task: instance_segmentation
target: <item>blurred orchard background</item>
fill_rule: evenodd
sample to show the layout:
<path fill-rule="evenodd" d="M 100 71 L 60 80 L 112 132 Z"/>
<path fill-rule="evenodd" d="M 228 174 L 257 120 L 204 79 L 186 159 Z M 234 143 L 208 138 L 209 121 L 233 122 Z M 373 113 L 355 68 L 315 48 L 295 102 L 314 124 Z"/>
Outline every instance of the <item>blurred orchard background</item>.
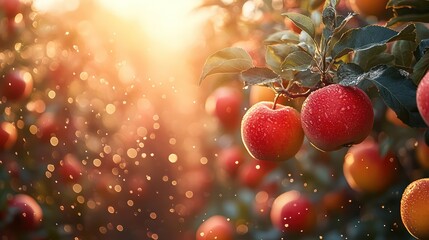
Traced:
<path fill-rule="evenodd" d="M 224 47 L 241 47 L 250 53 L 256 66 L 265 66 L 263 41 L 275 31 L 297 29 L 280 14 L 291 11 L 304 13 L 320 21 L 323 1 L 267 0 L 196 0 L 158 1 L 134 0 L 0 0 L 0 111 L 0 240 L 29 239 L 184 239 L 207 239 L 196 231 L 203 222 L 215 215 L 221 216 L 210 227 L 219 226 L 218 239 L 378 239 L 413 239 L 402 224 L 399 209 L 403 189 L 413 180 L 428 176 L 429 162 L 429 148 L 422 141 L 424 130 L 407 127 L 378 98 L 373 101 L 375 116 L 373 135 L 383 140 L 384 146 L 398 164 L 394 170 L 392 183 L 380 191 L 363 192 L 348 184 L 343 173 L 344 156 L 348 149 L 325 153 L 314 148 L 306 141 L 294 158 L 283 162 L 273 162 L 253 159 L 242 145 L 240 134 L 240 122 L 245 110 L 257 101 L 274 99 L 274 93 L 269 89 L 261 87 L 244 88 L 234 75 L 213 76 L 202 84 L 198 84 L 203 64 L 207 56 Z M 271 223 L 270 210 L 276 196 L 292 190 L 307 198 L 314 221 L 282 231 Z M 392 15 L 383 8 L 387 1 L 372 1 L 383 2 L 381 10 L 363 12 L 349 24 L 355 27 L 371 24 L 383 24 Z M 352 11 L 353 1 L 342 0 L 338 10 L 344 14 Z M 280 102 L 300 109 L 303 98 L 285 99 Z M 366 178 L 373 182 L 390 177 L 382 172 Z"/>

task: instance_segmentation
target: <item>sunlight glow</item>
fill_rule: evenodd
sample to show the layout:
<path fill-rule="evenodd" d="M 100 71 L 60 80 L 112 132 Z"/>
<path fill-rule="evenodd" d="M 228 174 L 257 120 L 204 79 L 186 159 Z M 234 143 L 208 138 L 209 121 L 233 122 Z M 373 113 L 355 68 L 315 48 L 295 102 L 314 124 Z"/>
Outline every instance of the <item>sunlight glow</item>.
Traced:
<path fill-rule="evenodd" d="M 159 0 L 155 1 L 151 0 L 99 0 L 100 4 L 110 9 L 115 13 L 122 17 L 132 20 L 138 21 L 151 39 L 164 44 L 179 44 L 188 38 L 192 30 L 192 21 L 190 21 L 191 11 L 199 1 L 197 0 L 181 0 L 177 1 L 165 0 Z"/>

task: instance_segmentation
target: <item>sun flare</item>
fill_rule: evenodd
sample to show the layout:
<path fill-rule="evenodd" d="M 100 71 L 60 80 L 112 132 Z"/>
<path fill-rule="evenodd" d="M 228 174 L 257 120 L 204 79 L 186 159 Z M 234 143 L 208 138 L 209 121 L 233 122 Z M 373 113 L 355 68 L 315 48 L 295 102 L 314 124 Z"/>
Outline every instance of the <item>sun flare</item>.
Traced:
<path fill-rule="evenodd" d="M 128 19 L 137 21 L 152 40 L 170 45 L 175 44 L 180 44 L 187 40 L 191 29 L 193 21 L 189 21 L 192 8 L 196 5 L 197 0 L 176 1 L 162 0 L 153 1 L 147 0 L 125 0 L 121 1 L 115 0 L 99 0 L 99 3 L 120 16 Z"/>

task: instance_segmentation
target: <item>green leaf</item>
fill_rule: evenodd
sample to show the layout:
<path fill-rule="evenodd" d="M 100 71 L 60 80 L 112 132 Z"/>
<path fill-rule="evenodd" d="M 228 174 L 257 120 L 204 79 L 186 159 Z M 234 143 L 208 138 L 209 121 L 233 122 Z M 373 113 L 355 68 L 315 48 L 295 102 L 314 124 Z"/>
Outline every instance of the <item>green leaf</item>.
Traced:
<path fill-rule="evenodd" d="M 284 43 L 294 43 L 298 44 L 300 42 L 298 34 L 291 30 L 284 30 L 286 31 L 282 31 L 274 33 L 270 35 L 264 40 L 264 44 L 267 45 L 279 44 Z"/>
<path fill-rule="evenodd" d="M 378 45 L 380 46 L 375 46 L 368 49 L 356 51 L 356 52 L 352 61 L 354 63 L 359 65 L 364 71 L 368 71 L 371 68 L 375 66 L 380 64 L 375 63 L 375 65 L 373 65 L 378 56 L 379 56 L 384 53 L 388 46 L 384 45 Z"/>
<path fill-rule="evenodd" d="M 283 81 L 282 80 L 282 79 L 279 75 L 275 73 L 270 69 L 268 68 L 254 67 L 242 72 L 240 75 L 241 78 L 244 82 L 245 86 L 256 85 L 268 85 L 274 83 Z"/>
<path fill-rule="evenodd" d="M 293 44 L 280 44 L 278 45 L 271 45 L 267 46 L 266 51 L 265 57 L 267 66 L 269 66 L 272 70 L 283 78 L 285 79 L 289 79 L 293 78 L 293 72 L 291 71 L 284 71 L 281 67 L 284 60 L 287 56 L 293 52 L 298 51 L 300 50 L 298 46 Z"/>
<path fill-rule="evenodd" d="M 336 22 L 335 33 L 340 32 L 346 25 L 351 19 L 357 15 L 356 13 L 350 13 L 345 17 L 341 15 L 338 15 L 336 18 Z"/>
<path fill-rule="evenodd" d="M 418 44 L 416 51 L 415 49 L 414 55 L 416 59 L 416 61 L 419 61 L 423 56 L 429 49 L 429 37 L 428 39 L 423 39 L 421 42 L 420 40 L 419 46 Z"/>
<path fill-rule="evenodd" d="M 313 60 L 313 57 L 306 52 L 302 51 L 295 51 L 288 55 L 284 60 L 281 65 L 281 70 L 283 71 L 287 70 L 302 71 L 309 69 Z"/>
<path fill-rule="evenodd" d="M 338 68 L 337 75 L 338 81 L 339 79 L 339 84 L 345 86 L 358 86 L 364 78 L 360 77 L 364 74 L 364 70 L 358 65 L 353 63 L 346 63 L 348 64 L 343 64 Z"/>
<path fill-rule="evenodd" d="M 399 32 L 393 30 L 385 27 L 375 25 L 371 25 L 361 28 L 350 29 L 341 36 L 340 40 L 336 42 L 332 50 L 332 55 L 334 59 L 338 58 L 346 54 L 351 51 L 365 50 L 373 47 L 383 45 L 389 42 L 399 40 L 404 40 L 415 41 L 416 35 L 415 30 L 415 26 L 412 23 Z"/>
<path fill-rule="evenodd" d="M 287 17 L 292 20 L 295 25 L 299 28 L 307 33 L 314 39 L 315 37 L 315 26 L 313 22 L 310 17 L 306 16 L 302 14 L 293 12 L 288 12 L 290 13 L 283 13 L 282 15 Z"/>
<path fill-rule="evenodd" d="M 252 67 L 253 67 L 253 61 L 250 55 L 242 48 L 230 47 L 231 48 L 226 48 L 219 51 L 208 57 L 203 67 L 203 70 L 200 79 L 199 84 L 208 76 L 215 74 L 234 73 L 239 73 Z"/>
<path fill-rule="evenodd" d="M 334 8 L 334 7 L 329 6 L 325 8 L 324 9 L 322 13 L 322 21 L 326 28 L 332 30 L 335 28 L 336 22 L 336 12 Z"/>
<path fill-rule="evenodd" d="M 429 0 L 390 0 L 387 5 L 387 8 L 392 8 L 394 13 L 394 17 L 389 20 L 387 24 L 389 26 L 393 25 L 399 22 L 429 22 Z"/>
<path fill-rule="evenodd" d="M 395 64 L 399 66 L 410 67 L 412 66 L 413 62 L 413 53 L 418 45 L 416 43 L 411 41 L 400 40 L 393 43 L 392 49 L 391 51 L 395 59 Z"/>
<path fill-rule="evenodd" d="M 386 8 L 408 8 L 425 9 L 429 9 L 429 0 L 390 0 L 387 4 Z"/>
<path fill-rule="evenodd" d="M 321 74 L 318 72 L 313 72 L 310 70 L 305 70 L 307 71 L 302 71 L 297 73 L 294 77 L 294 81 L 296 81 L 300 82 L 301 86 L 306 87 L 312 87 L 316 85 L 320 80 L 321 78 Z"/>
<path fill-rule="evenodd" d="M 414 66 L 413 68 L 413 72 L 411 76 L 412 81 L 413 79 L 414 84 L 418 85 L 423 77 L 429 69 L 429 50 L 425 52 L 425 53 L 420 59 Z"/>
<path fill-rule="evenodd" d="M 408 73 L 404 71 L 391 66 L 380 65 L 371 69 L 370 71 L 358 75 L 358 71 L 354 71 L 356 66 L 347 68 L 346 71 L 353 71 L 356 73 L 353 77 L 357 80 L 353 81 L 344 80 L 346 81 L 339 84 L 367 86 L 367 84 L 363 81 L 369 81 L 377 87 L 380 96 L 388 107 L 392 109 L 404 123 L 412 127 L 427 127 L 417 108 L 416 97 L 416 93 L 417 87 L 411 80 Z"/>

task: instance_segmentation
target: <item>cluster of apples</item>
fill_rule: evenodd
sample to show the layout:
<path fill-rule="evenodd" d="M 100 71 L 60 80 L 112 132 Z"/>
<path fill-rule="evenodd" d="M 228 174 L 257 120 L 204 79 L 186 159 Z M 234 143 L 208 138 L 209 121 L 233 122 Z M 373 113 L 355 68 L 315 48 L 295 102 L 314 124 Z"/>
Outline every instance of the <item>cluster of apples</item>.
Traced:
<path fill-rule="evenodd" d="M 401 218 L 404 225 L 410 233 L 413 236 L 418 239 L 429 239 L 429 223 L 427 220 L 429 217 L 429 210 L 426 206 L 429 199 L 429 178 L 421 178 L 410 183 L 404 191 L 402 196 L 400 208 Z M 417 106 L 420 113 L 425 122 L 429 127 L 429 72 L 427 72 L 418 85 L 416 96 Z M 427 144 L 422 141 L 417 145 L 417 157 L 423 167 L 427 167 L 429 148 Z"/>
<path fill-rule="evenodd" d="M 219 87 L 210 97 L 206 106 L 210 113 L 214 115 L 225 129 L 232 130 L 240 126 L 242 142 L 250 155 L 260 162 L 277 163 L 293 158 L 300 149 L 305 138 L 316 148 L 322 151 L 335 151 L 345 147 L 349 147 L 343 161 L 343 171 L 346 181 L 353 190 L 367 194 L 374 194 L 381 193 L 390 187 L 398 178 L 399 172 L 399 161 L 393 152 L 382 153 L 380 145 L 369 136 L 372 130 L 374 118 L 374 113 L 371 100 L 365 92 L 356 87 L 348 87 L 337 84 L 332 84 L 312 92 L 304 101 L 299 111 L 290 106 L 286 106 L 287 101 L 280 100 L 276 103 L 269 101 L 263 101 L 254 94 L 253 88 L 263 88 L 263 87 L 252 87 L 250 94 L 251 107 L 243 115 L 241 110 L 243 94 L 233 87 Z M 271 207 L 271 222 L 282 231 L 293 232 L 305 231 L 315 224 L 316 215 L 311 202 L 306 196 L 294 190 L 282 194 L 275 199 Z M 423 230 L 426 225 L 420 221 L 416 221 L 416 214 L 412 203 L 414 199 L 413 194 L 423 198 L 423 202 L 429 200 L 426 192 L 416 193 L 410 190 L 405 190 L 401 210 L 405 225 L 412 234 L 423 239 L 427 231 Z M 425 121 L 429 124 L 429 73 L 422 79 L 417 92 L 417 101 L 419 110 Z M 240 149 L 236 148 L 218 157 L 229 174 L 235 174 L 239 171 L 243 172 L 243 158 L 239 155 Z M 426 186 L 429 179 L 410 184 Z M 232 223 L 225 220 L 221 221 L 216 220 L 219 224 L 228 226 Z M 259 181 L 263 178 L 250 177 L 254 180 Z M 264 87 L 270 93 L 274 97 L 273 91 Z M 198 239 L 206 239 L 202 234 Z M 203 226 L 210 225 L 208 220 Z M 225 226 L 221 229 L 230 229 Z M 205 231 L 199 230 L 200 234 Z"/>

